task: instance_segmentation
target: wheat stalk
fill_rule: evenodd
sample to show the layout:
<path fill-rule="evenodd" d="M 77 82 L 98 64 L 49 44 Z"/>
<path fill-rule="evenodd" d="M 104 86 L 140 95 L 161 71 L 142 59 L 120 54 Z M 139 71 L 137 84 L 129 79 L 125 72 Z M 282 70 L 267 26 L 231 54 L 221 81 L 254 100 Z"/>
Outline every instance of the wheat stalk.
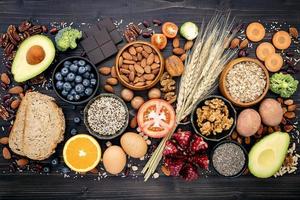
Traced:
<path fill-rule="evenodd" d="M 181 78 L 177 102 L 176 115 L 176 125 L 178 125 L 184 118 L 190 114 L 197 101 L 211 93 L 217 87 L 217 79 L 227 63 L 236 53 L 236 51 L 230 50 L 225 50 L 225 48 L 236 34 L 236 30 L 231 32 L 233 25 L 233 21 L 229 22 L 230 13 L 221 14 L 217 13 L 204 28 L 203 23 L 193 48 L 189 53 L 186 61 L 185 62 L 185 70 Z M 156 150 L 154 152 L 142 171 L 145 175 L 143 180 L 147 181 L 150 176 L 154 173 L 162 157 L 162 153 L 164 149 L 166 141 L 172 136 L 176 129 L 176 127 L 164 138 L 163 138 Z"/>

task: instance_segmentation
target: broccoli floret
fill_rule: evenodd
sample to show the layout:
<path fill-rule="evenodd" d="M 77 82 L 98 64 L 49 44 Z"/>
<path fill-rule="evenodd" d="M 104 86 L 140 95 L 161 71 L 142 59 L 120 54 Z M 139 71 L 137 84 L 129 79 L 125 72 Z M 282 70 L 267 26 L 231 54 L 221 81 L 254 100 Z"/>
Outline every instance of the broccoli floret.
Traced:
<path fill-rule="evenodd" d="M 76 40 L 81 38 L 82 36 L 82 32 L 76 29 L 69 27 L 67 27 L 60 30 L 55 37 L 56 46 L 59 51 L 65 51 L 69 48 L 73 49 L 77 47 L 77 45 Z"/>
<path fill-rule="evenodd" d="M 290 74 L 276 73 L 272 75 L 270 79 L 270 87 L 271 91 L 279 95 L 284 98 L 288 98 L 293 95 L 296 91 L 297 89 L 298 81 L 293 78 Z"/>

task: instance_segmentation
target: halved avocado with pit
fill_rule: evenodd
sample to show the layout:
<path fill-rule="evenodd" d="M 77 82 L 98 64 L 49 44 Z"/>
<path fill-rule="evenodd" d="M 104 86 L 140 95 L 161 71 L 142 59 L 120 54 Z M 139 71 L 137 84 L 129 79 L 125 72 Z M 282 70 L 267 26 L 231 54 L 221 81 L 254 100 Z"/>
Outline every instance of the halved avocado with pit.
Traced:
<path fill-rule="evenodd" d="M 42 35 L 36 35 L 28 38 L 22 42 L 17 51 L 12 66 L 12 73 L 16 82 L 23 82 L 28 80 L 40 74 L 44 71 L 50 66 L 53 61 L 55 57 L 55 48 L 53 43 L 49 37 Z"/>

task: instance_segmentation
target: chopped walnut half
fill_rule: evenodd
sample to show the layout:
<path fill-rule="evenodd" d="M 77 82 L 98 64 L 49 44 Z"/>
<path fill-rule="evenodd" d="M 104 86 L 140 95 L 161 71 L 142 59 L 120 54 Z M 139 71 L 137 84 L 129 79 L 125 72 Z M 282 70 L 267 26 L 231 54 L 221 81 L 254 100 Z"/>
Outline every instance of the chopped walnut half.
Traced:
<path fill-rule="evenodd" d="M 175 102 L 177 98 L 176 91 L 176 81 L 172 79 L 172 77 L 167 73 L 169 72 L 165 72 L 160 79 L 160 84 L 161 86 L 160 90 L 164 93 L 163 98 L 171 104 Z"/>

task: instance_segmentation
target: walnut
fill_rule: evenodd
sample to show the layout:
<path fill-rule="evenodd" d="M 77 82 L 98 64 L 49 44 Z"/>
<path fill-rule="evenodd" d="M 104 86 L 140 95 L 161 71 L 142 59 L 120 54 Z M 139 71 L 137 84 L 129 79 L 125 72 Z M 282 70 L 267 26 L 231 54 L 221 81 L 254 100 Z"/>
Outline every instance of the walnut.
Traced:
<path fill-rule="evenodd" d="M 172 78 L 168 72 L 165 72 L 160 79 L 160 83 L 161 87 L 160 90 L 164 93 L 163 98 L 163 99 L 167 101 L 171 104 L 175 102 L 177 98 L 176 93 L 176 81 L 172 79 Z"/>
<path fill-rule="evenodd" d="M 204 101 L 204 106 L 201 107 L 196 110 L 198 127 L 199 127 L 202 134 L 207 136 L 211 134 L 215 135 L 219 133 L 221 133 L 225 130 L 229 130 L 232 127 L 233 123 L 233 117 L 229 118 L 229 111 L 223 100 L 215 98 L 216 99 L 208 100 Z"/>

